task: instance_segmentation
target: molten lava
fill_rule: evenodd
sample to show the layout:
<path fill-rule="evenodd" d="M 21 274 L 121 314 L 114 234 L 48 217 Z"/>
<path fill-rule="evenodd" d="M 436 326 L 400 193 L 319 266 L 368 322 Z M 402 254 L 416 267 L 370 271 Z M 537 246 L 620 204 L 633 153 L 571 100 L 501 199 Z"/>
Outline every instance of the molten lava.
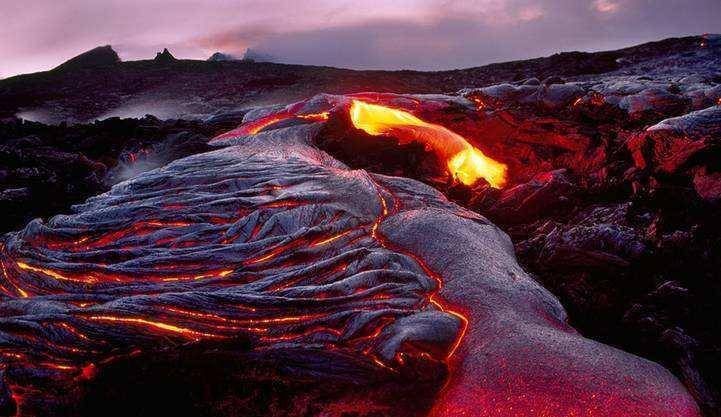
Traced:
<path fill-rule="evenodd" d="M 375 136 L 383 135 L 395 137 L 402 144 L 413 142 L 421 142 L 447 162 L 448 170 L 454 178 L 466 185 L 471 185 L 481 178 L 485 179 L 493 188 L 502 188 L 506 182 L 507 166 L 487 156 L 481 151 L 470 144 L 466 139 L 442 126 L 426 122 L 405 111 L 357 100 L 353 100 L 350 110 L 350 117 L 355 127 Z"/>

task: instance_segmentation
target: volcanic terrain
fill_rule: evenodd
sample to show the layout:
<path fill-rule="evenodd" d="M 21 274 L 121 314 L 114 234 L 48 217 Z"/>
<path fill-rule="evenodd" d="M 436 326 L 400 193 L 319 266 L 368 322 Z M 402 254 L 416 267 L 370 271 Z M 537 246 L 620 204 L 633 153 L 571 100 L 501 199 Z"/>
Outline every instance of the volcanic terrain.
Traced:
<path fill-rule="evenodd" d="M 610 52 L 560 54 L 545 58 L 435 73 L 363 71 L 250 62 L 177 60 L 166 50 L 151 61 L 121 62 L 110 47 L 97 48 L 50 71 L 0 80 L 0 209 L 4 219 L 0 248 L 0 416 L 72 415 L 377 416 L 719 416 L 721 332 L 717 323 L 721 237 L 716 215 L 721 194 L 721 36 L 707 35 L 661 41 Z"/>

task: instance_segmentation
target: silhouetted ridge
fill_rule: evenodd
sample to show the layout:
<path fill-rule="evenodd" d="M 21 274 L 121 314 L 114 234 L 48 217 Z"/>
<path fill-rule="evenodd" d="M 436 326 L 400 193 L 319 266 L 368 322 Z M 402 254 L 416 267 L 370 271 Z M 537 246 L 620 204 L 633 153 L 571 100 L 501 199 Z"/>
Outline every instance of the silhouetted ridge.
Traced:
<path fill-rule="evenodd" d="M 160 62 L 165 63 L 177 61 L 177 59 L 171 54 L 167 48 L 163 48 L 165 49 L 161 52 L 157 53 L 155 58 L 153 59 L 157 62 Z"/>
<path fill-rule="evenodd" d="M 76 56 L 56 67 L 55 70 L 64 70 L 84 68 L 89 68 L 109 66 L 122 62 L 120 58 L 110 45 L 103 46 L 100 46 Z"/>

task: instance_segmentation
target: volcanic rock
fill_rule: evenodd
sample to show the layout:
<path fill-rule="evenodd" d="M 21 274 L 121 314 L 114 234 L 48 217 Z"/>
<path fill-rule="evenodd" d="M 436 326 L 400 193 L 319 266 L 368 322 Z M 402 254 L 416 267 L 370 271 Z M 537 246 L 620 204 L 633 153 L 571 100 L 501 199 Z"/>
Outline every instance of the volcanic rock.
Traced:
<path fill-rule="evenodd" d="M 564 84 L 565 80 L 561 77 L 555 76 L 550 76 L 543 80 L 543 84 L 549 86 L 547 85 L 558 84 Z"/>
<path fill-rule="evenodd" d="M 629 149 L 632 153 L 636 164 L 640 168 L 648 168 L 654 171 L 669 173 L 675 173 L 693 159 L 713 157 L 712 151 L 717 148 L 716 141 L 721 135 L 721 106 L 715 106 L 688 114 L 681 117 L 666 119 L 655 125 L 650 127 L 643 133 L 631 139 L 628 144 Z"/>
<path fill-rule="evenodd" d="M 542 216 L 546 217 L 570 204 L 572 195 L 575 191 L 575 186 L 568 178 L 564 169 L 537 174 L 531 181 L 503 190 L 497 200 L 488 207 L 482 208 L 493 218 L 505 224 L 520 223 L 529 223 Z"/>
<path fill-rule="evenodd" d="M 177 59 L 171 54 L 167 48 L 164 48 L 162 52 L 158 52 L 155 57 L 153 61 L 160 63 L 169 63 L 177 61 Z"/>
<path fill-rule="evenodd" d="M 70 205 L 78 203 L 84 199 L 107 190 L 114 181 L 166 163 L 183 156 L 207 150 L 207 138 L 218 131 L 212 121 L 202 125 L 197 123 L 169 121 L 165 123 L 153 117 L 137 120 L 110 119 L 89 125 L 57 126 L 48 126 L 37 123 L 17 121 L 0 126 L 0 190 L 4 190 L 0 202 L 0 215 L 3 219 L 2 228 L 3 233 L 18 227 L 37 217 L 43 217 L 68 210 Z"/>
<path fill-rule="evenodd" d="M 627 113 L 632 120 L 641 119 L 647 116 L 648 113 L 661 114 L 661 115 L 681 113 L 690 103 L 682 97 L 672 93 L 667 89 L 651 88 L 647 88 L 635 94 L 626 95 L 619 101 L 618 106 Z"/>
<path fill-rule="evenodd" d="M 572 269 L 580 266 L 598 268 L 603 268 L 610 270 L 629 266 L 633 262 L 638 261 L 647 251 L 646 245 L 642 238 L 633 228 L 623 225 L 629 206 L 625 205 L 618 207 L 595 207 L 581 213 L 567 225 L 560 225 L 545 233 L 537 235 L 543 240 L 536 264 L 543 268 L 551 268 L 555 270 L 566 268 Z"/>
<path fill-rule="evenodd" d="M 83 53 L 65 62 L 54 69 L 56 71 L 62 71 L 82 69 L 100 68 L 110 66 L 112 66 L 121 62 L 121 60 L 117 54 L 110 45 L 96 47 L 89 51 Z"/>
<path fill-rule="evenodd" d="M 693 170 L 693 180 L 694 188 L 700 197 L 708 202 L 715 203 L 721 201 L 721 172 L 707 172 L 707 167 L 703 166 Z"/>

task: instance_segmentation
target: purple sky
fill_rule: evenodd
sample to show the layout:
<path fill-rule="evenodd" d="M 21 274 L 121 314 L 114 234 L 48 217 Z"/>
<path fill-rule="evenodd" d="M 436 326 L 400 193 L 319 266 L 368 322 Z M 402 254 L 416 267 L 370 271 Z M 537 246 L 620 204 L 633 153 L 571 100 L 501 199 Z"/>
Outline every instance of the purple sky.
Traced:
<path fill-rule="evenodd" d="M 176 57 L 204 59 L 217 50 L 240 55 L 249 47 L 273 55 L 283 62 L 361 68 L 452 69 L 508 60 L 535 57 L 568 50 L 605 50 L 672 36 L 721 32 L 721 0 L 352 0 L 19 0 L 2 0 L 0 18 L 0 77 L 49 69 L 77 54 L 99 45 L 112 44 L 123 60 L 152 58 L 157 50 L 167 46 Z"/>

